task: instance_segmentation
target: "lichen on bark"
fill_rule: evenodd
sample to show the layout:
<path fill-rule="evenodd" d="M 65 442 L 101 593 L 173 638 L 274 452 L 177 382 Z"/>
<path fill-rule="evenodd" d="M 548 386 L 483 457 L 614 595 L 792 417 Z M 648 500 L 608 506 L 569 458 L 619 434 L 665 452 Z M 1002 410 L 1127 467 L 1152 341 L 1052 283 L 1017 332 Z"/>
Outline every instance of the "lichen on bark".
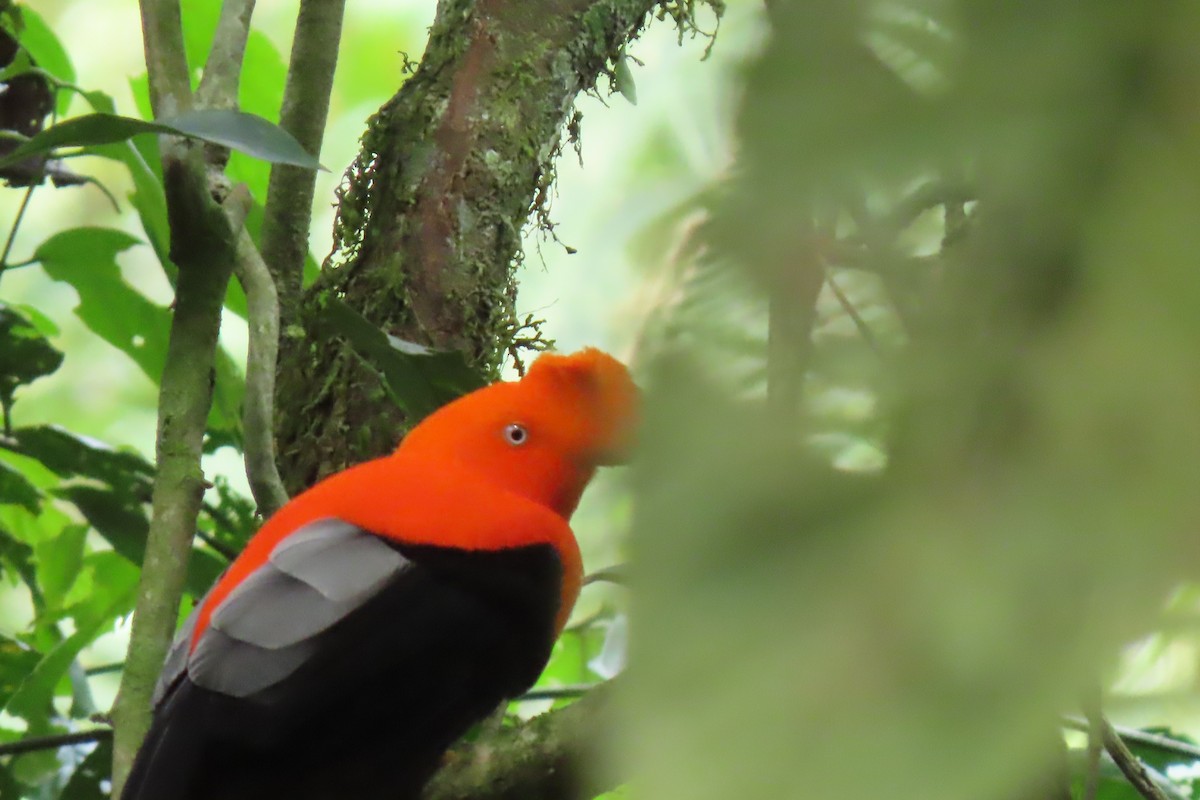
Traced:
<path fill-rule="evenodd" d="M 406 428 L 403 414 L 388 401 L 375 375 L 319 323 L 325 299 L 337 295 L 389 334 L 439 348 L 461 350 L 486 377 L 495 378 L 522 328 L 515 315 L 515 270 L 522 256 L 521 233 L 532 213 L 538 224 L 549 225 L 545 207 L 554 177 L 555 159 L 579 129 L 575 100 L 605 77 L 614 79 L 614 66 L 654 12 L 694 31 L 694 3 L 613 0 L 441 0 L 422 62 L 394 97 L 370 120 L 361 148 L 340 189 L 333 250 L 317 283 L 304 295 L 296 325 L 285 331 L 279 373 L 278 434 L 283 478 L 293 493 L 335 470 L 391 450 Z"/>

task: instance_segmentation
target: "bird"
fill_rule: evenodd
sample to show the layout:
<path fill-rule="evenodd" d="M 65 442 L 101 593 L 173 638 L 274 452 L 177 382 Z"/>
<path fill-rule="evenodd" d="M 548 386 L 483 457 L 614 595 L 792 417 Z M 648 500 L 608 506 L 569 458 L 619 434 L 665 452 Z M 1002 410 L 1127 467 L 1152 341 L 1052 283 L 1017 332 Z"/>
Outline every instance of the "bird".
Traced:
<path fill-rule="evenodd" d="M 122 800 L 198 800 L 366 798 L 416 799 L 454 741 L 503 702 L 526 691 L 539 677 L 578 597 L 583 577 L 581 553 L 568 521 L 597 468 L 626 462 L 636 434 L 640 392 L 620 360 L 590 347 L 572 354 L 544 353 L 519 380 L 495 382 L 442 406 L 412 428 L 392 454 L 334 473 L 290 501 L 266 522 L 193 610 L 169 650 L 152 699 L 153 719 L 121 793 Z"/>

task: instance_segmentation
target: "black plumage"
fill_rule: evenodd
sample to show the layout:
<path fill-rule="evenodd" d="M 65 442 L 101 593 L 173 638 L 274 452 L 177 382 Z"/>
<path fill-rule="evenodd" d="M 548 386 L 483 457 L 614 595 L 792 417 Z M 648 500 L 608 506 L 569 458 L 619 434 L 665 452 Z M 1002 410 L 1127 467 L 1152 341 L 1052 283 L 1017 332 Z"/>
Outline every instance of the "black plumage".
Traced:
<path fill-rule="evenodd" d="M 505 699 L 520 694 L 536 680 L 550 655 L 560 600 L 562 567 L 551 545 L 536 545 L 495 552 L 398 545 L 337 521 L 324 520 L 331 530 L 315 538 L 334 537 L 336 546 L 306 545 L 299 531 L 279 545 L 270 560 L 219 605 L 194 651 L 169 655 L 152 726 L 122 794 L 123 800 L 240 800 L 244 798 L 344 798 L 416 798 L 448 746 Z M 378 543 L 393 558 L 364 558 Z M 281 617 L 280 596 L 294 613 Z"/>

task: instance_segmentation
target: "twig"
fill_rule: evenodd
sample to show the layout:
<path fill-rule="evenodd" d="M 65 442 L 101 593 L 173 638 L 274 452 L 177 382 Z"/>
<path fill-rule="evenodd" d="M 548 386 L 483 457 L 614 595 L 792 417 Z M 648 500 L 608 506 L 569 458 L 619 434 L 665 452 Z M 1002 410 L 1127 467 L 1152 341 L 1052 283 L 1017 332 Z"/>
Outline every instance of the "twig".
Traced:
<path fill-rule="evenodd" d="M 113 731 L 109 728 L 98 728 L 91 730 L 65 734 L 31 737 L 7 743 L 0 744 L 0 757 L 15 755 L 42 750 L 55 749 L 60 747 L 101 741 L 112 737 Z"/>
<path fill-rule="evenodd" d="M 38 184 L 32 182 L 24 193 L 16 214 L 13 224 L 6 239 L 3 250 L 0 254 L 0 277 L 7 267 L 7 261 L 12 249 L 16 235 L 24 216 L 32 195 Z"/>
<path fill-rule="evenodd" d="M 139 0 L 145 56 L 147 67 L 151 105 L 156 119 L 174 115 L 191 108 L 192 102 L 189 75 L 183 36 L 180 6 L 178 0 Z"/>
<path fill-rule="evenodd" d="M 1103 751 L 1103 731 L 1099 725 L 1100 715 L 1096 714 L 1092 719 L 1087 722 L 1087 756 L 1085 782 L 1083 800 L 1096 800 L 1099 785 L 1100 769 L 1100 758 Z M 1099 709 L 1101 705 L 1101 693 L 1099 687 L 1093 687 L 1088 700 L 1085 706 Z"/>
<path fill-rule="evenodd" d="M 248 232 L 243 227 L 238 234 L 234 271 L 246 294 L 249 336 L 247 356 L 245 397 L 243 407 L 244 454 L 247 478 L 260 514 L 266 519 L 289 501 L 277 468 L 273 425 L 274 416 L 275 377 L 279 335 L 279 305 L 274 281 Z"/>
<path fill-rule="evenodd" d="M 320 154 L 339 49 L 345 0 L 301 0 L 292 47 L 280 118 L 281 127 L 293 135 L 306 151 L 316 156 Z M 274 279 L 279 305 L 279 318 L 284 329 L 292 323 L 301 292 L 304 260 L 308 252 L 315 175 L 312 171 L 285 165 L 275 165 L 271 169 L 261 234 L 262 258 Z"/>
<path fill-rule="evenodd" d="M 1127 727 L 1109 724 L 1118 737 L 1125 741 L 1154 748 L 1169 753 L 1200 761 L 1200 747 L 1160 735 Z M 1062 718 L 1063 727 L 1087 733 L 1090 729 L 1090 724 L 1087 719 L 1069 715 Z"/>
<path fill-rule="evenodd" d="M 89 677 L 123 671 L 125 665 L 124 662 L 115 662 L 86 668 L 84 673 Z"/>
<path fill-rule="evenodd" d="M 837 284 L 832 274 L 826 274 L 826 282 L 846 313 L 850 316 L 859 333 L 873 351 L 878 355 L 882 355 L 882 351 L 877 339 L 866 322 L 853 304 Z"/>
<path fill-rule="evenodd" d="M 599 570 L 588 575 L 583 580 L 583 585 L 586 586 L 593 583 L 606 582 L 625 586 L 628 582 L 627 565 L 620 564 Z"/>
<path fill-rule="evenodd" d="M 202 529 L 197 528 L 195 536 L 227 561 L 231 562 L 237 557 L 238 553 L 227 547 Z"/>
<path fill-rule="evenodd" d="M 238 86 L 255 0 L 224 0 L 213 41 L 196 94 L 197 105 L 202 108 L 233 108 L 237 106 Z"/>
<path fill-rule="evenodd" d="M 1108 721 L 1103 715 L 1098 706 L 1092 705 L 1085 711 L 1090 727 L 1100 733 L 1104 748 L 1135 790 L 1147 800 L 1170 800 L 1150 776 L 1145 767 L 1130 750 Z"/>
<path fill-rule="evenodd" d="M 234 239 L 222 209 L 212 200 L 201 154 L 173 136 L 162 138 L 163 177 L 171 244 L 170 256 L 178 268 L 173 316 L 158 400 L 159 419 L 156 440 L 157 471 L 152 493 L 152 516 L 122 682 L 112 711 L 115 727 L 113 754 L 113 794 L 118 796 L 150 720 L 150 697 L 175 628 L 177 610 L 186 579 L 186 569 L 205 486 L 200 459 L 213 388 L 211 381 L 224 298 L 235 255 Z M 178 0 L 140 0 L 151 102 L 156 118 L 190 109 L 192 103 Z"/>
<path fill-rule="evenodd" d="M 548 687 L 533 689 L 516 698 L 517 702 L 533 701 L 551 699 L 575 698 L 584 696 L 602 684 L 576 684 L 553 687 Z"/>

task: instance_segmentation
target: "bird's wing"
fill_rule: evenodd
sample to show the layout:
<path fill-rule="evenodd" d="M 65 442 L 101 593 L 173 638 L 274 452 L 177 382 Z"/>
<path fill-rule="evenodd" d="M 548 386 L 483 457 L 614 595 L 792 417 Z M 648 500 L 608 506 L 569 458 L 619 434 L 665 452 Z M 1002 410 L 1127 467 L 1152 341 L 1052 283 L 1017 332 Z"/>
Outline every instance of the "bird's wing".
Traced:
<path fill-rule="evenodd" d="M 383 774 L 414 781 L 436 766 L 443 749 L 501 701 L 530 686 L 544 666 L 554 639 L 563 570 L 556 550 L 548 543 L 488 552 L 400 544 L 339 520 L 325 518 L 297 529 L 215 607 L 207 627 L 184 626 L 167 660 L 156 703 L 154 723 L 132 773 L 124 798 L 236 796 L 234 786 L 248 790 L 247 796 L 323 796 L 326 766 L 354 758 L 363 780 L 380 781 Z M 290 782 L 286 794 L 275 794 L 284 773 Z M 179 787 L 198 786 L 193 796 Z M 275 782 L 258 787 L 263 775 Z"/>
<path fill-rule="evenodd" d="M 339 519 L 327 518 L 307 523 L 277 545 L 266 562 L 225 597 L 212 613 L 208 626 L 192 648 L 199 604 L 179 631 L 167 657 L 152 699 L 156 708 L 185 673 L 195 685 L 232 697 L 246 697 L 282 681 L 311 655 L 314 637 L 336 624 L 412 565 L 400 552 L 375 536 Z"/>

